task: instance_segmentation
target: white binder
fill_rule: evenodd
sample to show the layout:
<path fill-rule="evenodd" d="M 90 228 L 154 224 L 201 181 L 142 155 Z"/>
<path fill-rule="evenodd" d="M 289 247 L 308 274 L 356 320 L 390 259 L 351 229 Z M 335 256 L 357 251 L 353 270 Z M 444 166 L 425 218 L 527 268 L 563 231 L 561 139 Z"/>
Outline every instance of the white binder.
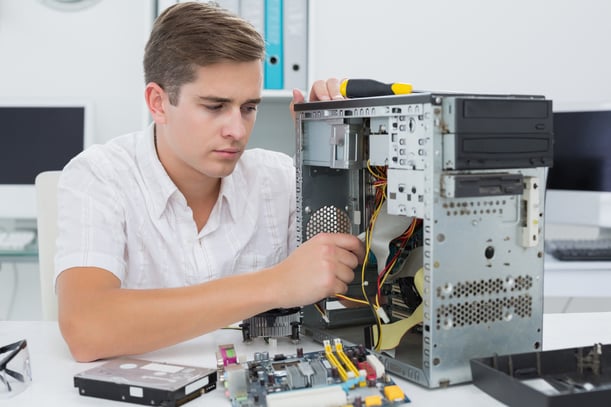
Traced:
<path fill-rule="evenodd" d="M 308 34 L 308 0 L 284 0 L 284 28 L 284 89 L 291 89 L 295 88 L 306 90 L 307 86 L 307 64 Z"/>

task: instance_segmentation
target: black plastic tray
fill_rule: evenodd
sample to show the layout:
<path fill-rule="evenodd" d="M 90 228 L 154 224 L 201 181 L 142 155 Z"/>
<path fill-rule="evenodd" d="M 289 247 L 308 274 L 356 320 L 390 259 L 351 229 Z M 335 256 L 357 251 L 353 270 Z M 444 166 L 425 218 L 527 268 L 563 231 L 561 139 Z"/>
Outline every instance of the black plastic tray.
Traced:
<path fill-rule="evenodd" d="M 592 346 L 571 348 L 558 350 L 496 356 L 472 359 L 470 363 L 473 381 L 476 386 L 498 400 L 510 406 L 548 407 L 601 406 L 611 406 L 611 345 L 596 344 Z"/>

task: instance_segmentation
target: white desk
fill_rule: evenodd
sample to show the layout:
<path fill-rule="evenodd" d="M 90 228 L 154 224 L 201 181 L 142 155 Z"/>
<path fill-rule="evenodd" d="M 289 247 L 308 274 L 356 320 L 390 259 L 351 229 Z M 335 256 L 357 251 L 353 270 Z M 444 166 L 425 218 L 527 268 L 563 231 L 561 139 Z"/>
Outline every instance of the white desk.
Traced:
<path fill-rule="evenodd" d="M 80 396 L 73 386 L 73 375 L 97 365 L 101 362 L 83 364 L 73 361 L 61 336 L 56 322 L 45 322 L 1 321 L 0 326 L 0 344 L 4 345 L 20 339 L 27 339 L 31 358 L 33 381 L 29 388 L 5 404 L 0 401 L 0 405 L 21 406 L 55 405 L 70 406 L 127 406 L 132 404 Z M 144 355 L 138 357 L 161 362 L 179 363 L 207 367 L 216 367 L 215 353 L 219 345 L 230 343 L 235 345 L 241 360 L 251 359 L 255 351 L 267 350 L 272 354 L 279 353 L 294 354 L 296 347 L 288 341 L 279 339 L 276 349 L 259 339 L 249 345 L 242 343 L 240 332 L 235 330 L 222 330 L 178 345 Z M 543 346 L 545 350 L 591 345 L 598 342 L 611 343 L 611 313 L 568 314 L 544 314 Z M 445 389 L 429 390 L 414 384 L 394 378 L 412 401 L 411 406 L 467 405 L 471 407 L 498 406 L 503 405 L 471 384 L 455 386 Z M 202 406 L 230 406 L 221 389 L 217 389 L 186 404 L 191 407 Z M 304 338 L 300 346 L 307 352 L 320 349 L 319 345 Z"/>

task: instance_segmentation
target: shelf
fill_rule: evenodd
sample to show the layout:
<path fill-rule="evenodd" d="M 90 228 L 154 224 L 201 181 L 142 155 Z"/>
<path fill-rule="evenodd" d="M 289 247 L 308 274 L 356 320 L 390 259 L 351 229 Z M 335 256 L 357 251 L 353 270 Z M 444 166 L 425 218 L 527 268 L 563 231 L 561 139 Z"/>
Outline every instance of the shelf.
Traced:
<path fill-rule="evenodd" d="M 274 90 L 264 89 L 262 92 L 262 98 L 266 101 L 284 101 L 292 99 L 292 90 Z"/>

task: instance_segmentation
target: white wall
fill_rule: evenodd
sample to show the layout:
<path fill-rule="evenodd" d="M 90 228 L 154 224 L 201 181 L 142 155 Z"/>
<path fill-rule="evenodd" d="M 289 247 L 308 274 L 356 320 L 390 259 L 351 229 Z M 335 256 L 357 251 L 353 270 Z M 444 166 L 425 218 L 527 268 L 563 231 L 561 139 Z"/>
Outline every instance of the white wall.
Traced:
<path fill-rule="evenodd" d="M 0 0 L 0 97 L 5 100 L 13 98 L 30 99 L 86 98 L 94 103 L 94 142 L 102 142 L 118 135 L 141 128 L 145 118 L 144 113 L 142 60 L 143 50 L 153 17 L 153 0 L 103 0 L 88 9 L 77 11 L 59 11 L 48 8 L 40 0 Z"/>
<path fill-rule="evenodd" d="M 506 1 L 472 0 L 399 1 L 311 0 L 310 80 L 331 77 L 368 77 L 386 81 L 409 81 L 418 89 L 505 93 L 537 93 L 552 98 L 556 106 L 584 102 L 611 101 L 611 81 L 606 79 L 611 69 L 611 55 L 608 51 L 611 34 L 611 0 L 520 0 Z M 0 0 L 0 98 L 83 97 L 92 99 L 95 105 L 95 141 L 102 142 L 120 134 L 141 128 L 146 119 L 143 102 L 142 54 L 152 18 L 154 0 L 103 0 L 91 8 L 76 12 L 61 12 L 49 9 L 38 0 Z"/>
<path fill-rule="evenodd" d="M 311 56 L 313 60 L 310 78 L 343 77 L 367 77 L 386 81 L 411 82 L 417 90 L 542 94 L 552 99 L 557 107 L 583 102 L 611 101 L 611 81 L 607 78 L 611 70 L 611 53 L 609 49 L 611 37 L 611 0 L 513 0 L 509 1 L 469 0 L 402 1 L 393 0 L 360 1 L 350 0 L 311 0 Z"/>
<path fill-rule="evenodd" d="M 608 48 L 611 37 L 611 0 L 517 0 L 505 1 L 483 0 L 378 0 L 374 2 L 359 0 L 311 0 L 310 80 L 331 77 L 365 77 L 388 81 L 412 82 L 417 89 L 504 93 L 537 93 L 552 98 L 556 106 L 593 102 L 611 101 L 611 53 Z M 61 12 L 49 9 L 38 0 L 0 0 L 0 98 L 90 98 L 95 106 L 95 142 L 103 142 L 120 134 L 141 128 L 146 119 L 143 100 L 142 54 L 152 18 L 154 0 L 102 0 L 92 8 L 76 12 Z M 13 312 L 25 310 L 19 295 L 14 302 L 0 304 L 0 319 L 5 318 L 6 309 L 12 310 L 9 317 L 30 318 L 29 314 L 16 316 Z M 6 263 L 0 271 L 1 287 L 12 287 L 13 270 Z M 36 287 L 36 279 L 24 284 L 25 277 L 18 282 L 21 287 Z M 287 117 L 283 107 L 273 101 L 272 109 Z M 269 132 L 263 123 L 258 123 L 263 135 Z M 32 293 L 29 298 L 38 301 L 38 293 Z"/>

